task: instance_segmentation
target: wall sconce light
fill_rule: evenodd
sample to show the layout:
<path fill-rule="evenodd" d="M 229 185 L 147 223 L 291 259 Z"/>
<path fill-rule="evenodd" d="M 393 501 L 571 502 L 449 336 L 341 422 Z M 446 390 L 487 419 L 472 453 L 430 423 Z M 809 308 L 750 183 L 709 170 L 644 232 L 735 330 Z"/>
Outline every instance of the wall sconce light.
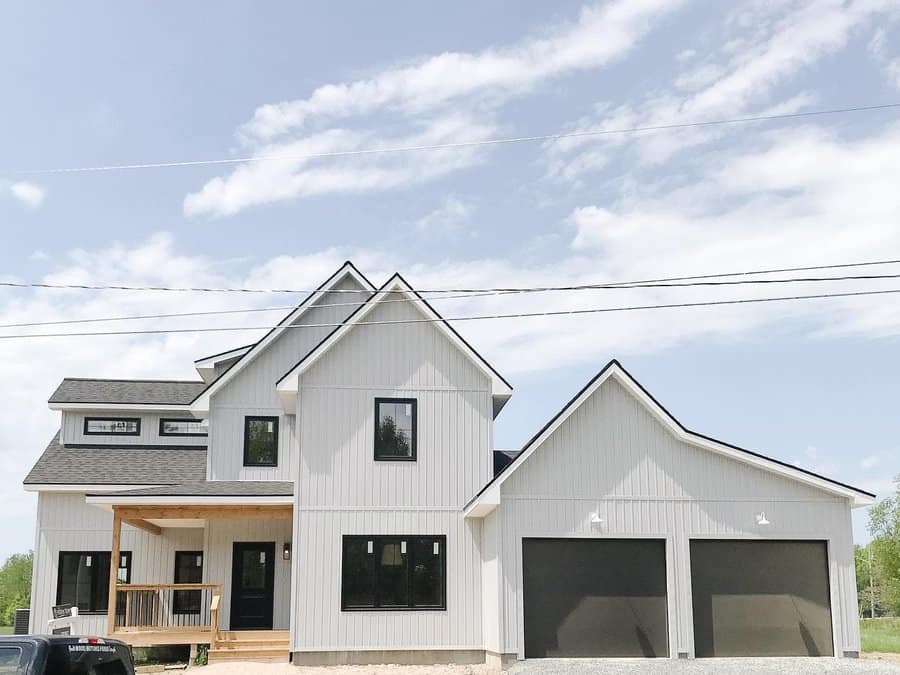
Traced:
<path fill-rule="evenodd" d="M 765 512 L 761 512 L 756 514 L 755 518 L 757 524 L 761 526 L 765 526 L 770 525 L 770 521 L 766 517 Z"/>
<path fill-rule="evenodd" d="M 603 523 L 604 519 L 600 516 L 598 512 L 596 512 L 591 514 L 590 521 L 592 525 L 598 525 Z"/>
<path fill-rule="evenodd" d="M 282 556 L 284 561 L 289 561 L 291 558 L 291 542 L 285 542 L 283 546 Z"/>

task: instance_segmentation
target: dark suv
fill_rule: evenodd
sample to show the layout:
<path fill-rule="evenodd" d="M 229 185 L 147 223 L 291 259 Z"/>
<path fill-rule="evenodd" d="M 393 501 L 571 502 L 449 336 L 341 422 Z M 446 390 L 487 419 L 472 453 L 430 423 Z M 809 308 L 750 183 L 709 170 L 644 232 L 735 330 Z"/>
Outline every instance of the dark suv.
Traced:
<path fill-rule="evenodd" d="M 134 675 L 135 671 L 130 648 L 120 641 L 93 637 L 51 636 L 2 636 L 0 640 L 0 675 Z"/>

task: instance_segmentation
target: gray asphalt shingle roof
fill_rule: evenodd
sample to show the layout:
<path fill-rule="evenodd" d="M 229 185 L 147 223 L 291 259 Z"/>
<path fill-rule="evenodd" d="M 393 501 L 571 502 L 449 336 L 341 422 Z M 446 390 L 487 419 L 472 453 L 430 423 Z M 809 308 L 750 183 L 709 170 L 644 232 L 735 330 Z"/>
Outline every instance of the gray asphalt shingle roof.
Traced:
<path fill-rule="evenodd" d="M 119 404 L 172 404 L 187 405 L 207 386 L 203 381 L 97 379 L 65 378 L 60 384 L 49 400 L 50 403 L 96 403 Z"/>
<path fill-rule="evenodd" d="M 174 447 L 78 447 L 63 447 L 59 442 L 58 431 L 24 480 L 24 484 L 158 485 L 203 480 L 206 474 L 206 448 L 201 445 L 196 448 Z"/>
<path fill-rule="evenodd" d="M 99 493 L 98 496 L 130 497 L 147 496 L 205 496 L 214 497 L 293 496 L 293 483 L 289 481 L 207 481 L 203 480 L 172 485 Z"/>

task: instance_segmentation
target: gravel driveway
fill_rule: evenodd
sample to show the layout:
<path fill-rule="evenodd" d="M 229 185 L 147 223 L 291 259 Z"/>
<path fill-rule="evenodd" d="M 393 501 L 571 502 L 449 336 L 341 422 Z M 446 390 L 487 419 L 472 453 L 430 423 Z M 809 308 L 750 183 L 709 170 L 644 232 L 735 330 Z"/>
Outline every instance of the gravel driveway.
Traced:
<path fill-rule="evenodd" d="M 666 659 L 650 660 L 611 659 L 597 660 L 534 660 L 515 664 L 508 672 L 512 675 L 585 675 L 597 673 L 616 675 L 666 675 L 670 674 L 701 675 L 729 675 L 764 675 L 838 673 L 871 673 L 900 674 L 900 659 L 887 657 L 883 660 L 870 657 L 863 659 L 818 659 L 812 658 L 790 659 L 781 658 L 761 659 L 723 659 L 680 661 Z M 286 664 L 224 663 L 189 670 L 197 675 L 493 675 L 497 672 L 482 666 L 350 666 L 322 668 L 298 667 Z"/>

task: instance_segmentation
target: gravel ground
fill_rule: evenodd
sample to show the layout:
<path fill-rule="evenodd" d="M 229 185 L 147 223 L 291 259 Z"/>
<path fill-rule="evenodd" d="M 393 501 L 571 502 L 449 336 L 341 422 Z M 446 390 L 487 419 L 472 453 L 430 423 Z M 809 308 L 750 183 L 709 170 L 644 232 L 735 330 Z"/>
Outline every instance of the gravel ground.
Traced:
<path fill-rule="evenodd" d="M 510 675 L 584 675 L 596 673 L 607 673 L 611 675 L 666 675 L 670 674 L 703 675 L 765 675 L 837 673 L 871 673 L 900 674 L 900 659 L 895 655 L 870 655 L 863 659 L 817 659 L 813 658 L 723 659 L 678 661 L 666 659 L 650 660 L 615 659 L 593 660 L 556 660 L 548 659 L 523 662 L 513 665 L 509 670 Z M 297 667 L 287 664 L 225 663 L 191 670 L 199 675 L 494 675 L 497 673 L 484 666 L 388 666 Z"/>

